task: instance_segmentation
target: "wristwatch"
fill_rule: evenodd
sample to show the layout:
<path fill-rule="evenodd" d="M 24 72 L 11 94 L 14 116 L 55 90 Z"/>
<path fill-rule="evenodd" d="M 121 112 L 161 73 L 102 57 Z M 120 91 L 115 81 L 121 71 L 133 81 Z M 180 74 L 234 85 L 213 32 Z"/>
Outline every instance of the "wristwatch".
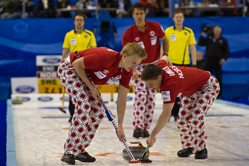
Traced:
<path fill-rule="evenodd" d="M 167 53 L 163 53 L 163 56 L 168 56 L 168 54 Z"/>

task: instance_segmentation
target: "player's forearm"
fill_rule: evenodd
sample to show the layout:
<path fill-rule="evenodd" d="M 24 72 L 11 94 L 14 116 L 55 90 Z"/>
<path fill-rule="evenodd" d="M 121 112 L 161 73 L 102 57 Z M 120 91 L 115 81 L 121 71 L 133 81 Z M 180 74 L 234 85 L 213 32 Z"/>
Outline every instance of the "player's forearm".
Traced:
<path fill-rule="evenodd" d="M 156 125 L 151 133 L 152 136 L 156 136 L 162 129 L 167 123 L 171 115 L 171 109 L 174 107 L 172 106 L 170 110 L 170 108 L 166 109 L 163 110 L 158 120 Z"/>
<path fill-rule="evenodd" d="M 197 62 L 196 58 L 197 60 L 196 54 L 196 50 L 195 45 L 190 45 L 190 48 L 192 60 L 192 65 L 196 65 L 197 64 L 196 60 Z"/>
<path fill-rule="evenodd" d="M 68 53 L 68 49 L 65 49 L 64 47 L 62 54 L 62 59 L 66 58 L 66 56 Z"/>
<path fill-rule="evenodd" d="M 118 98 L 117 103 L 117 109 L 118 121 L 118 125 L 119 127 L 123 126 L 123 121 L 125 113 L 126 105 L 126 98 L 124 99 Z"/>
<path fill-rule="evenodd" d="M 165 38 L 162 42 L 163 53 L 167 53 L 168 54 L 169 47 L 169 43 L 167 38 L 165 36 Z"/>

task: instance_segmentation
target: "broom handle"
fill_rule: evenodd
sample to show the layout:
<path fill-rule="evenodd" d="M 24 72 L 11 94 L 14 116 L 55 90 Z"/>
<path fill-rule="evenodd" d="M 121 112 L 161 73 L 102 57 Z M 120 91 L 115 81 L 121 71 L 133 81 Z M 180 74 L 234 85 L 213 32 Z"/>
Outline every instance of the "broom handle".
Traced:
<path fill-rule="evenodd" d="M 114 120 L 110 114 L 109 112 L 110 112 L 107 108 L 104 102 L 102 101 L 104 100 L 100 100 L 105 110 L 105 112 L 107 116 L 109 121 L 111 121 L 116 131 L 118 130 L 117 126 Z M 127 151 L 127 152 L 131 158 L 132 161 L 135 161 L 135 158 L 132 153 L 124 139 L 122 138 L 121 142 L 123 143 Z M 95 88 L 96 88 L 96 87 L 91 79 L 90 75 L 88 74 L 87 76 L 90 81 Z"/>
<path fill-rule="evenodd" d="M 62 109 L 64 109 L 64 101 L 65 91 L 63 86 L 62 91 Z"/>

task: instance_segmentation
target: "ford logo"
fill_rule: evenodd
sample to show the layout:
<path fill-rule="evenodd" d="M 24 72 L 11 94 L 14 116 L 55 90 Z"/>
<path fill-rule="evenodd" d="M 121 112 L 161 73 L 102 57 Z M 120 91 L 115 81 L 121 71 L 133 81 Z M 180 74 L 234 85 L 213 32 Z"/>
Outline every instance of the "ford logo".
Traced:
<path fill-rule="evenodd" d="M 64 101 L 69 101 L 69 96 L 64 96 Z M 62 100 L 62 97 L 59 99 Z"/>
<path fill-rule="evenodd" d="M 28 97 L 21 97 L 24 103 L 25 102 L 26 102 L 30 100 L 30 98 Z"/>
<path fill-rule="evenodd" d="M 45 63 L 52 64 L 58 63 L 62 60 L 59 58 L 47 58 L 43 59 L 44 64 Z"/>
<path fill-rule="evenodd" d="M 30 93 L 34 92 L 35 88 L 31 86 L 27 85 L 24 85 L 20 86 L 16 88 L 16 92 L 21 93 Z"/>
<path fill-rule="evenodd" d="M 126 100 L 129 101 L 133 100 L 133 97 L 129 96 L 127 96 Z"/>
<path fill-rule="evenodd" d="M 39 101 L 48 102 L 53 100 L 53 98 L 48 96 L 43 96 L 38 98 Z"/>

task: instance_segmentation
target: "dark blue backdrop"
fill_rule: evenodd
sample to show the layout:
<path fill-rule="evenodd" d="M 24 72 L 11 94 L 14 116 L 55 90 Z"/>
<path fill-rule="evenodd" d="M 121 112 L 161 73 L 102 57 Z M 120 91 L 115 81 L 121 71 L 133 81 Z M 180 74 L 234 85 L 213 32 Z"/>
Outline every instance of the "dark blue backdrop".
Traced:
<path fill-rule="evenodd" d="M 0 20 L 0 91 L 0 100 L 4 100 L 10 97 L 11 92 L 10 79 L 12 77 L 31 77 L 36 76 L 36 55 L 61 55 L 62 51 L 62 46 L 65 34 L 74 28 L 73 19 L 17 19 L 15 20 Z M 228 40 L 231 52 L 230 57 L 223 67 L 224 90 L 222 96 L 225 98 L 247 98 L 249 94 L 249 33 L 248 29 L 249 25 L 249 18 L 235 17 L 220 18 L 186 18 L 184 22 L 185 26 L 192 28 L 197 41 L 201 34 L 201 24 L 206 24 L 204 25 L 215 23 L 223 28 L 223 36 Z M 114 49 L 120 51 L 122 47 L 121 44 L 121 38 L 124 31 L 134 23 L 133 18 L 124 18 L 122 19 L 111 19 L 117 28 L 118 35 L 114 40 Z M 164 29 L 174 24 L 171 18 L 151 18 L 147 20 L 159 22 Z M 97 20 L 94 18 L 86 18 L 85 28 L 92 31 L 95 25 L 99 25 Z M 197 47 L 197 50 L 205 51 L 205 47 Z M 105 38 L 107 44 L 111 38 Z M 96 38 L 100 38 L 102 37 L 96 34 Z"/>

